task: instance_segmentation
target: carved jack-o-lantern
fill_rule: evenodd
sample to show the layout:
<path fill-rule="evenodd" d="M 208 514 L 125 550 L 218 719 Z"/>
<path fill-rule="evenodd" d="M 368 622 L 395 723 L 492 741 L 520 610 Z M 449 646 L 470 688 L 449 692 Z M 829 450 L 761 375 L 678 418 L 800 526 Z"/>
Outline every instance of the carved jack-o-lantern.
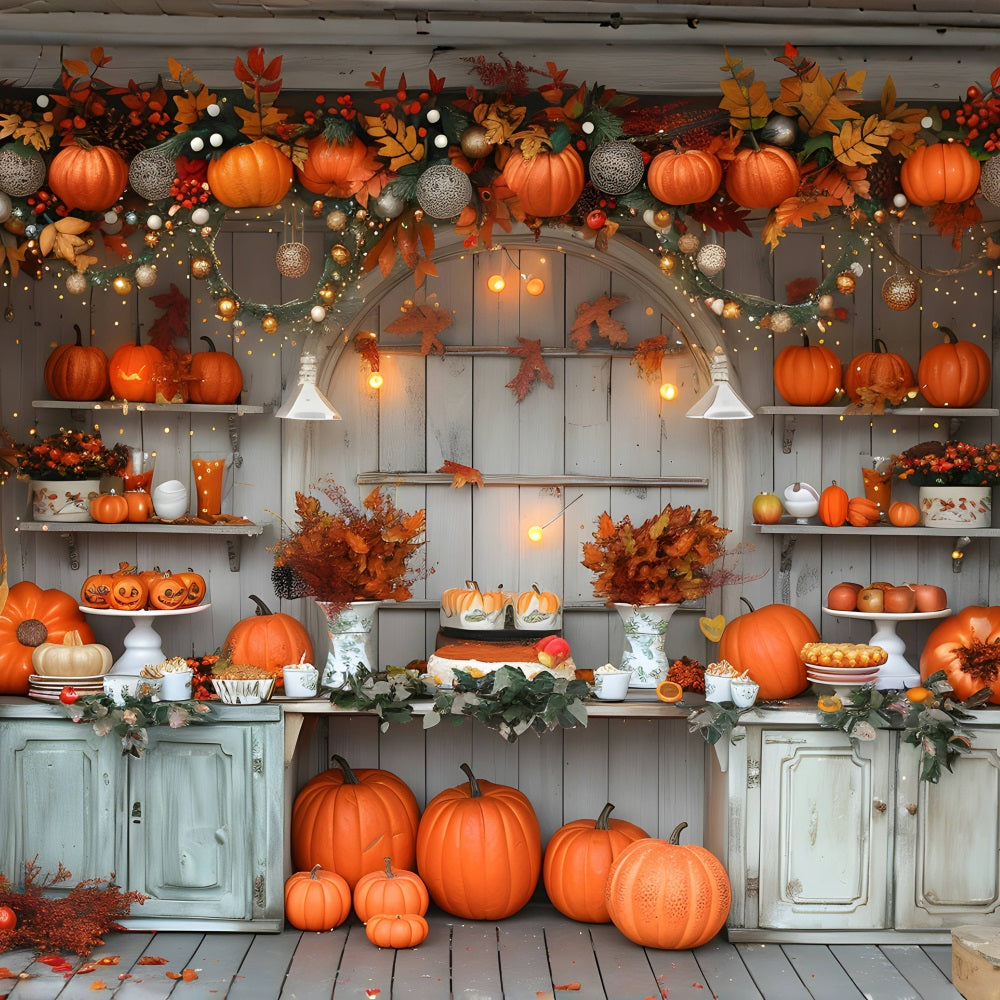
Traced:
<path fill-rule="evenodd" d="M 109 595 L 110 606 L 115 609 L 132 611 L 144 609 L 148 594 L 147 584 L 136 574 L 125 574 L 114 578 Z"/>

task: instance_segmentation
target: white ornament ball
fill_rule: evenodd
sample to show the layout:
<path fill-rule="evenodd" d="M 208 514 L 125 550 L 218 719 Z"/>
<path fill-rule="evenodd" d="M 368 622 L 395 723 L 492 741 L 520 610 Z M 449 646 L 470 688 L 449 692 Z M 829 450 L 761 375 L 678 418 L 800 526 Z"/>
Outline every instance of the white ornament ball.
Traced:
<path fill-rule="evenodd" d="M 137 286 L 141 288 L 147 288 L 151 287 L 156 283 L 158 276 L 158 272 L 156 266 L 151 264 L 143 264 L 138 266 L 135 272 L 135 281 Z"/>
<path fill-rule="evenodd" d="M 12 201 L 10 196 L 4 192 L 0 192 L 0 224 L 6 221 L 11 217 L 12 209 Z"/>
<path fill-rule="evenodd" d="M 416 192 L 417 200 L 424 212 L 433 219 L 449 219 L 459 214 L 469 203 L 473 195 L 472 186 L 468 176 L 462 171 L 450 164 L 437 164 L 429 167 L 422 173 L 417 183 Z"/>
<path fill-rule="evenodd" d="M 190 140 L 189 146 L 192 151 L 199 152 L 203 150 L 205 144 L 203 139 L 199 136 L 195 136 Z"/>
<path fill-rule="evenodd" d="M 191 214 L 191 222 L 195 225 L 201 226 L 206 224 L 210 221 L 211 215 L 210 211 L 204 207 L 198 207 L 193 210 Z"/>
<path fill-rule="evenodd" d="M 221 112 L 220 106 L 216 103 L 208 104 L 205 109 L 207 115 L 211 117 L 218 117 Z"/>
<path fill-rule="evenodd" d="M 581 129 L 584 134 L 590 135 L 595 131 L 595 127 L 594 123 L 588 120 L 583 122 L 581 126 Z"/>
<path fill-rule="evenodd" d="M 160 201 L 169 197 L 172 183 L 176 174 L 174 158 L 159 145 L 139 152 L 131 161 L 128 175 L 130 188 L 147 201 Z"/>
<path fill-rule="evenodd" d="M 786 333 L 792 328 L 793 322 L 789 313 L 784 310 L 777 310 L 770 315 L 769 322 L 770 329 L 775 333 L 780 334 Z"/>
<path fill-rule="evenodd" d="M 84 294 L 88 287 L 88 281 L 85 275 L 79 272 L 74 272 L 67 276 L 65 284 L 66 290 L 70 293 L 76 295 Z"/>
<path fill-rule="evenodd" d="M 292 242 L 279 245 L 275 258 L 277 269 L 282 276 L 290 278 L 299 278 L 306 274 L 309 269 L 311 258 L 310 250 L 304 243 Z"/>
<path fill-rule="evenodd" d="M 834 301 L 832 295 L 828 294 L 824 294 L 818 298 L 818 308 L 823 312 L 828 312 L 834 308 Z"/>
<path fill-rule="evenodd" d="M 429 109 L 426 115 L 427 123 L 435 124 L 439 122 L 441 117 L 440 111 L 436 109 Z"/>
<path fill-rule="evenodd" d="M 849 269 L 852 274 L 859 278 L 864 275 L 864 266 L 859 262 L 855 261 L 850 265 Z"/>
<path fill-rule="evenodd" d="M 994 156 L 982 164 L 980 179 L 980 191 L 984 199 L 994 206 L 1000 207 L 1000 157 Z"/>
<path fill-rule="evenodd" d="M 908 204 L 908 198 L 904 193 L 900 192 L 893 195 L 892 202 L 893 206 L 897 209 L 904 209 Z"/>
<path fill-rule="evenodd" d="M 163 224 L 162 218 L 156 214 L 151 214 L 146 221 L 146 227 L 152 231 L 157 231 L 161 229 Z"/>
<path fill-rule="evenodd" d="M 445 149 L 448 145 L 448 137 L 443 133 L 439 133 L 434 137 L 433 144 L 437 149 Z"/>
<path fill-rule="evenodd" d="M 390 220 L 399 216 L 407 206 L 405 200 L 392 189 L 383 189 L 374 201 L 374 212 L 383 219 Z"/>
<path fill-rule="evenodd" d="M 316 323 L 322 322 L 326 316 L 326 309 L 321 305 L 316 305 L 311 308 L 310 315 L 311 319 Z"/>
<path fill-rule="evenodd" d="M 212 133 L 209 138 L 210 145 L 214 148 L 218 148 L 222 146 L 225 140 L 223 136 L 219 133 Z"/>
<path fill-rule="evenodd" d="M 912 277 L 905 275 L 894 275 L 887 278 L 882 287 L 882 297 L 887 306 L 896 311 L 904 311 L 910 308 L 917 302 L 919 295 L 919 285 Z"/>
<path fill-rule="evenodd" d="M 35 103 L 37 107 L 44 110 L 49 107 L 50 101 L 49 95 L 44 94 L 36 96 Z"/>
<path fill-rule="evenodd" d="M 717 244 L 706 244 L 697 251 L 696 264 L 701 272 L 710 278 L 716 276 L 726 268 L 727 257 L 725 248 Z"/>
<path fill-rule="evenodd" d="M 620 140 L 601 143 L 594 151 L 590 159 L 589 170 L 590 178 L 596 188 L 602 192 L 614 196 L 623 195 L 634 190 L 642 180 L 645 168 L 641 151 L 632 143 Z"/>
<path fill-rule="evenodd" d="M 36 193 L 45 181 L 46 167 L 41 154 L 17 142 L 0 148 L 0 191 L 14 197 L 25 197 Z"/>

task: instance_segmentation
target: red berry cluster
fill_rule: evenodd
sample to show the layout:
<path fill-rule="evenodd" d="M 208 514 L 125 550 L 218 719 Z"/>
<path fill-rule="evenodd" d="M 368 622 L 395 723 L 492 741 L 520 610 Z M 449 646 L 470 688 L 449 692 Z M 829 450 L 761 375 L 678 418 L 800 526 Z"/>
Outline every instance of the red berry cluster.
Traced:
<path fill-rule="evenodd" d="M 190 209 L 200 204 L 204 204 L 209 200 L 210 191 L 206 183 L 196 177 L 188 177 L 184 179 L 174 178 L 170 188 L 170 194 L 182 208 Z"/>
<path fill-rule="evenodd" d="M 968 130 L 962 142 L 968 147 L 985 134 L 984 150 L 992 151 L 1000 149 L 1000 96 L 992 90 L 985 94 L 977 85 L 971 85 L 967 90 L 966 98 L 954 113 L 954 123 Z M 942 109 L 941 118 L 946 121 L 952 117 L 951 109 Z"/>

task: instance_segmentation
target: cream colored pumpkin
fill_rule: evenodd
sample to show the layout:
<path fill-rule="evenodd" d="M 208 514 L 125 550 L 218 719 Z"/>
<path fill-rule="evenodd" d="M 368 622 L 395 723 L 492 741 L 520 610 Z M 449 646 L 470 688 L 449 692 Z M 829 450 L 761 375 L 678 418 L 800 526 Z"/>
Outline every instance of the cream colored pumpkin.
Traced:
<path fill-rule="evenodd" d="M 33 649 L 31 659 L 33 669 L 38 676 L 79 677 L 103 675 L 110 670 L 112 663 L 112 653 L 106 646 L 96 643 L 83 643 L 78 632 L 73 630 L 66 632 L 62 643 L 42 643 Z"/>

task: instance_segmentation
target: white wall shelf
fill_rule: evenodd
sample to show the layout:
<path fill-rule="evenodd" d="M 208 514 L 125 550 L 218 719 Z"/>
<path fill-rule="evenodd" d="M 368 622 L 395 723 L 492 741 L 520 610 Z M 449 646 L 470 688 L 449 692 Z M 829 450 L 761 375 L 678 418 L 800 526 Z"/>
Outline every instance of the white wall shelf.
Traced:
<path fill-rule="evenodd" d="M 708 477 L 610 477 L 564 474 L 545 475 L 483 474 L 483 485 L 532 486 L 655 487 L 709 487 Z M 357 474 L 356 480 L 359 485 L 451 485 L 453 477 L 450 473 L 405 472 L 391 472 L 378 471 Z"/>
<path fill-rule="evenodd" d="M 129 412 L 174 412 L 231 414 L 237 416 L 267 413 L 273 408 L 269 405 L 170 403 L 166 404 L 117 400 L 85 401 L 33 400 L 31 404 L 33 408 L 67 410 Z"/>

